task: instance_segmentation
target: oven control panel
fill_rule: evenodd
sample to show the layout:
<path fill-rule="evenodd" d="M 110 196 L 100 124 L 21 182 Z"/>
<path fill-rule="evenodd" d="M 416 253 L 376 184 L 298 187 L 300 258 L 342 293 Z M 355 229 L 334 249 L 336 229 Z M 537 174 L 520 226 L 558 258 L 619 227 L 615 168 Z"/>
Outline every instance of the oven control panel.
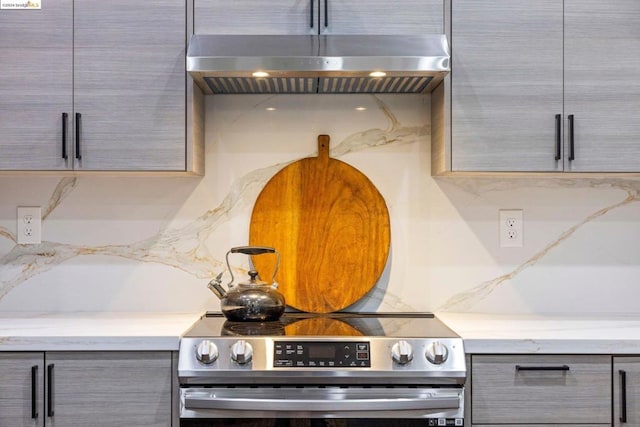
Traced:
<path fill-rule="evenodd" d="M 273 361 L 274 367 L 335 368 L 371 368 L 371 344 L 367 341 L 339 342 L 333 341 L 282 341 L 274 340 L 274 354 Z"/>

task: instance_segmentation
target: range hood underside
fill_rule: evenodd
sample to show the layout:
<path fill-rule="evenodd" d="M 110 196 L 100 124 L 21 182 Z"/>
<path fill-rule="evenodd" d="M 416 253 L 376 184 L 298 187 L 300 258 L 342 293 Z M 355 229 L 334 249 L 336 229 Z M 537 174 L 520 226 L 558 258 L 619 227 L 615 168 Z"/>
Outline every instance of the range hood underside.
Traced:
<path fill-rule="evenodd" d="M 430 92 L 434 78 L 430 76 L 405 76 L 373 78 L 367 76 L 363 77 L 346 76 L 342 77 L 302 77 L 298 76 L 258 78 L 249 77 L 211 76 L 195 76 L 191 73 L 196 82 L 206 94 L 307 94 L 324 93 L 328 94 L 367 93 L 423 93 Z"/>

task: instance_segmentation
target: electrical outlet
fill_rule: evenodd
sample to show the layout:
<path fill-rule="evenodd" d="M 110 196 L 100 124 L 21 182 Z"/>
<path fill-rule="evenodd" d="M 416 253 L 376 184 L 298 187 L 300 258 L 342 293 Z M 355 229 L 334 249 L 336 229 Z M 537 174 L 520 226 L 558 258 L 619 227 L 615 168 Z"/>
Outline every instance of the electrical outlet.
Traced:
<path fill-rule="evenodd" d="M 520 209 L 512 209 L 506 210 L 499 210 L 499 233 L 500 247 L 523 247 L 523 211 Z"/>
<path fill-rule="evenodd" d="M 41 207 L 17 207 L 17 244 L 37 244 L 41 243 L 41 233 L 42 229 L 41 222 Z"/>

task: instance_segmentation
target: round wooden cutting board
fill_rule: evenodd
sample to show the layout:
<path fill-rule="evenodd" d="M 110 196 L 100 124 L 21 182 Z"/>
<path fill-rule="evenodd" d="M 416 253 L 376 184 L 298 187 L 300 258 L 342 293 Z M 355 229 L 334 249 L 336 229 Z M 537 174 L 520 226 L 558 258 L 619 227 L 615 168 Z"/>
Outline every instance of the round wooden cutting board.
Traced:
<path fill-rule="evenodd" d="M 382 273 L 387 261 L 390 244 L 390 224 L 387 206 L 382 196 L 368 178 L 355 168 L 343 162 L 329 157 L 329 135 L 318 135 L 318 156 L 299 160 L 283 168 L 266 184 L 256 201 L 251 217 L 249 241 L 251 245 L 272 246 L 282 254 L 276 281 L 289 306 L 306 312 L 327 313 L 341 310 L 356 302 L 372 289 Z M 269 257 L 254 257 L 253 262 L 261 277 L 271 277 L 274 266 Z"/>

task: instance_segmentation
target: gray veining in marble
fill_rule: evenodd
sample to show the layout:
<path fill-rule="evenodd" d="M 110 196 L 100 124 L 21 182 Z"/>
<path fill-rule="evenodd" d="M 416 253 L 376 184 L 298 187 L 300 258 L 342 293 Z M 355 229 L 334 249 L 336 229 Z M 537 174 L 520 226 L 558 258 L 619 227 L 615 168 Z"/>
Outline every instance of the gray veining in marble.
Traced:
<path fill-rule="evenodd" d="M 626 192 L 626 196 L 623 200 L 602 208 L 586 217 L 560 234 L 556 239 L 551 241 L 541 250 L 516 267 L 511 272 L 483 282 L 466 291 L 453 295 L 437 310 L 444 312 L 462 312 L 471 310 L 478 302 L 486 298 L 498 287 L 537 263 L 585 225 L 609 213 L 614 210 L 640 200 L 640 181 L 634 180 L 612 178 L 600 179 L 543 179 L 505 180 L 488 180 L 482 179 L 454 179 L 455 184 L 460 186 L 470 193 L 477 194 L 508 189 L 528 187 L 572 187 L 607 188 L 618 189 Z"/>
<path fill-rule="evenodd" d="M 235 214 L 236 209 L 244 203 L 255 200 L 261 190 L 271 177 L 290 162 L 285 162 L 252 171 L 234 182 L 224 200 L 214 209 L 207 211 L 184 227 L 163 229 L 154 236 L 131 244 L 121 245 L 85 246 L 54 242 L 43 242 L 38 245 L 15 245 L 10 251 L 0 258 L 0 299 L 17 286 L 29 279 L 75 257 L 91 255 L 103 255 L 124 258 L 140 262 L 151 262 L 166 265 L 186 272 L 198 278 L 211 279 L 225 267 L 224 262 L 213 257 L 205 243 L 210 235 L 222 224 Z M 430 130 L 428 125 L 413 127 L 403 127 L 388 107 L 378 98 L 374 97 L 377 105 L 387 118 L 389 124 L 387 129 L 372 129 L 352 134 L 333 146 L 331 153 L 332 157 L 339 157 L 349 153 L 384 145 L 411 143 L 424 135 L 428 135 Z M 43 221 L 56 209 L 78 184 L 78 178 L 74 177 L 60 179 L 43 214 Z M 7 230 L 0 227 L 0 236 L 16 242 L 15 236 Z"/>

